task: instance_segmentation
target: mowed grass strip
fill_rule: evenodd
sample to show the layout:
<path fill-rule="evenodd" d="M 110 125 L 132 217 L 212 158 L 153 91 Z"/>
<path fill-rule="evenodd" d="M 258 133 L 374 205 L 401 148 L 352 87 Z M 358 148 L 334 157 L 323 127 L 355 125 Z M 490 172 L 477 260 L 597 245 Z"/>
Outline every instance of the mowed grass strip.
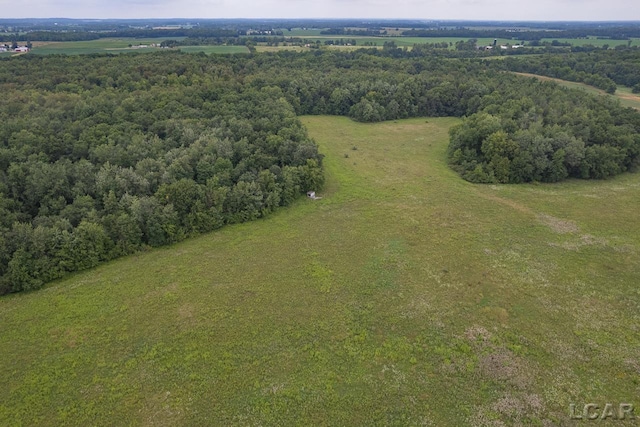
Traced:
<path fill-rule="evenodd" d="M 362 125 L 340 117 L 303 117 L 303 121 L 324 152 L 327 182 L 320 201 L 303 199 L 263 220 L 234 226 L 166 248 L 156 249 L 118 260 L 51 284 L 41 291 L 0 298 L 0 389 L 0 425 L 29 425 L 476 425 L 496 421 L 512 424 L 569 424 L 569 403 L 626 402 L 636 398 L 640 337 L 637 330 L 640 299 L 640 233 L 637 215 L 640 198 L 640 175 L 626 174 L 609 181 L 572 181 L 551 185 L 474 185 L 461 180 L 446 164 L 447 131 L 458 119 L 417 119 Z"/>

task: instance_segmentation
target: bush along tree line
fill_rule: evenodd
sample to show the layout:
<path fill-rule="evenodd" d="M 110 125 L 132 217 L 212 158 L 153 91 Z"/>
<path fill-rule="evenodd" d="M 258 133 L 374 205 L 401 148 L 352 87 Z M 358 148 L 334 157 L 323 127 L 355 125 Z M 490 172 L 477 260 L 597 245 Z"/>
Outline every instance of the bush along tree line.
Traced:
<path fill-rule="evenodd" d="M 335 114 L 366 122 L 421 116 L 467 116 L 461 125 L 451 130 L 450 161 L 465 179 L 476 182 L 558 181 L 570 176 L 601 179 L 637 167 L 640 148 L 640 114 L 609 100 L 510 74 L 475 60 L 410 57 L 402 49 L 388 48 L 347 52 L 321 51 L 221 56 L 166 51 L 149 54 L 68 56 L 27 56 L 0 60 L 0 205 L 0 289 L 2 293 L 34 289 L 55 278 L 146 247 L 164 245 L 232 223 L 253 220 L 292 202 L 303 192 L 323 186 L 322 157 L 296 116 L 303 114 Z"/>

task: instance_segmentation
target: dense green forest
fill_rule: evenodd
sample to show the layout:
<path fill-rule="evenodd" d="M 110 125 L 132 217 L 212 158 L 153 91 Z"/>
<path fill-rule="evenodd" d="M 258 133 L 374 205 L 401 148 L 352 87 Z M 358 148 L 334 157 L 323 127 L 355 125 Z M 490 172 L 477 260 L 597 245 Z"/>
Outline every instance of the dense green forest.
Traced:
<path fill-rule="evenodd" d="M 150 54 L 71 56 L 29 56 L 0 60 L 0 209 L 0 294 L 38 288 L 49 280 L 149 246 L 163 245 L 231 223 L 255 219 L 293 201 L 301 192 L 322 187 L 321 156 L 296 116 L 302 114 L 346 115 L 362 123 L 421 116 L 467 116 L 463 123 L 451 130 L 450 163 L 465 179 L 475 182 L 559 181 L 567 177 L 604 178 L 638 167 L 640 156 L 640 114 L 613 101 L 507 73 L 476 60 L 412 57 L 408 51 L 391 47 L 348 52 L 320 51 L 228 56 L 193 55 L 167 51 Z"/>
<path fill-rule="evenodd" d="M 634 48 L 612 50 L 602 49 L 594 50 L 588 53 L 575 53 L 559 55 L 548 54 L 524 59 L 507 58 L 502 64 L 507 70 L 525 72 L 584 83 L 604 90 L 611 93 L 615 92 L 617 84 L 632 87 L 635 92 L 640 92 L 640 49 Z"/>
<path fill-rule="evenodd" d="M 2 62 L 0 117 L 3 125 L 0 129 L 0 230 L 0 289 L 3 293 L 36 288 L 65 273 L 93 266 L 100 262 L 150 246 L 163 245 L 234 222 L 241 222 L 264 216 L 278 206 L 289 204 L 301 193 L 322 186 L 321 157 L 279 89 L 242 84 L 243 73 L 236 73 L 233 61 L 209 61 L 206 57 L 174 54 L 134 56 L 29 58 Z"/>

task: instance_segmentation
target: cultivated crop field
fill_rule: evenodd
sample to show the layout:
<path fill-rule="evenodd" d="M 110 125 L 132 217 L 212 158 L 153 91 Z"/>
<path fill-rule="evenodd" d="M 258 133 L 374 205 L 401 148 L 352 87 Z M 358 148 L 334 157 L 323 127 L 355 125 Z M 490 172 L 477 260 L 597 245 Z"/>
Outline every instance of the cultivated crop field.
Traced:
<path fill-rule="evenodd" d="M 0 425 L 501 425 L 570 425 L 569 404 L 639 402 L 640 338 L 640 225 L 636 219 L 640 201 L 640 174 L 625 174 L 608 181 L 571 181 L 549 185 L 475 185 L 464 181 L 445 164 L 449 129 L 458 119 L 417 119 L 359 125 L 344 117 L 303 117 L 303 121 L 325 155 L 327 184 L 318 201 L 303 200 L 262 220 L 233 226 L 171 246 L 124 258 L 51 284 L 39 291 L 0 298 Z"/>

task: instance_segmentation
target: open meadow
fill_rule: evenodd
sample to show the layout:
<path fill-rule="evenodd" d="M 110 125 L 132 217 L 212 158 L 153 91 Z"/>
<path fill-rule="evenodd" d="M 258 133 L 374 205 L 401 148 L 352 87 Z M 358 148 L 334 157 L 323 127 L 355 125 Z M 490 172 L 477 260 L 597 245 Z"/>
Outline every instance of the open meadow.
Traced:
<path fill-rule="evenodd" d="M 631 402 L 638 408 L 640 360 L 640 174 L 624 174 L 607 181 L 570 180 L 559 184 L 475 185 L 464 181 L 445 164 L 449 128 L 460 120 L 452 118 L 403 120 L 363 125 L 342 117 L 308 116 L 301 119 L 325 155 L 326 184 L 318 200 L 303 199 L 265 219 L 233 226 L 177 244 L 123 258 L 53 283 L 40 291 L 0 297 L 0 425 L 416 425 L 439 426 L 484 425 L 570 425 L 569 404 Z"/>

